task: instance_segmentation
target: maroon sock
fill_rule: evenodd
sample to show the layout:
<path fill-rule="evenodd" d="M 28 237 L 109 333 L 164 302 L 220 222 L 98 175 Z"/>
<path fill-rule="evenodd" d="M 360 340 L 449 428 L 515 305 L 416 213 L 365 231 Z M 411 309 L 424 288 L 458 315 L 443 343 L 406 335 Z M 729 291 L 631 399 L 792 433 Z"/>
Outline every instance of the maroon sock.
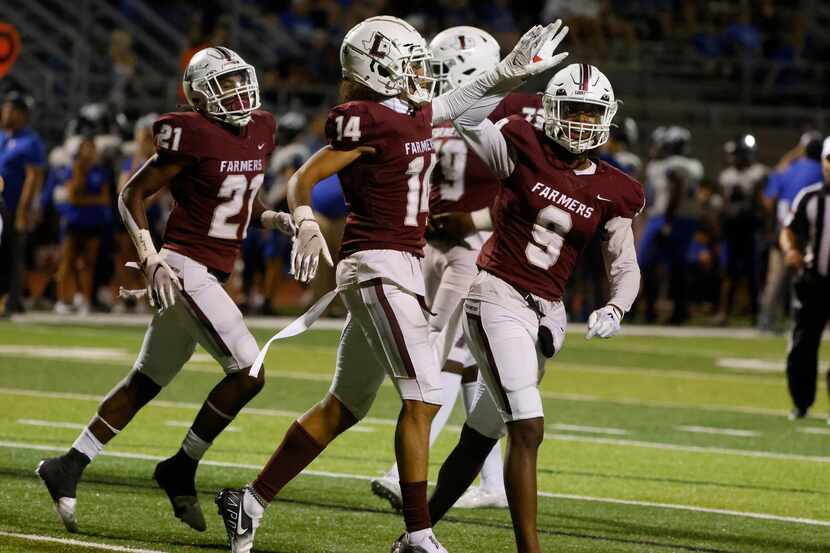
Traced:
<path fill-rule="evenodd" d="M 413 532 L 431 527 L 429 508 L 427 498 L 427 481 L 408 483 L 400 482 L 403 507 L 403 514 L 407 532 Z"/>
<path fill-rule="evenodd" d="M 253 483 L 253 488 L 259 496 L 267 502 L 271 502 L 284 486 L 296 476 L 322 452 L 323 448 L 296 420 L 288 430 L 282 442 Z"/>

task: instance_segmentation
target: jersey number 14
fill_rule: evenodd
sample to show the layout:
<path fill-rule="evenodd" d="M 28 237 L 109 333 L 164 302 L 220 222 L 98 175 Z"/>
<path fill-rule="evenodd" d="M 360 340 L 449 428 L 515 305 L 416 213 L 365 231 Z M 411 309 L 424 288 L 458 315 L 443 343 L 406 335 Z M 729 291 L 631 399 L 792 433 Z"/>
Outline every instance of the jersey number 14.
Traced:
<path fill-rule="evenodd" d="M 431 152 L 427 154 L 413 158 L 409 164 L 406 173 L 409 177 L 407 181 L 408 188 L 406 210 L 406 214 L 404 222 L 404 226 L 418 226 L 418 215 L 421 213 L 427 213 L 429 209 L 429 196 L 431 176 L 437 160 L 436 155 Z"/>

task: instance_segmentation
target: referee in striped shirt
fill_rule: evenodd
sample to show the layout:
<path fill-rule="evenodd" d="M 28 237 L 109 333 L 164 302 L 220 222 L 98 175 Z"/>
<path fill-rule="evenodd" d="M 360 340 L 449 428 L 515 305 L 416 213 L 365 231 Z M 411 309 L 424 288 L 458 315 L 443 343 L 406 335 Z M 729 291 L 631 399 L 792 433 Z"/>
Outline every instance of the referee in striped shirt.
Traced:
<path fill-rule="evenodd" d="M 787 360 L 787 373 L 789 390 L 794 404 L 790 419 L 804 418 L 815 400 L 818 365 L 818 352 L 823 332 L 830 318 L 830 136 L 823 142 L 822 155 L 823 181 L 804 188 L 794 199 L 790 214 L 780 235 L 780 245 L 786 264 L 796 275 L 793 284 L 793 328 Z M 830 373 L 828 373 L 828 391 L 830 391 Z"/>

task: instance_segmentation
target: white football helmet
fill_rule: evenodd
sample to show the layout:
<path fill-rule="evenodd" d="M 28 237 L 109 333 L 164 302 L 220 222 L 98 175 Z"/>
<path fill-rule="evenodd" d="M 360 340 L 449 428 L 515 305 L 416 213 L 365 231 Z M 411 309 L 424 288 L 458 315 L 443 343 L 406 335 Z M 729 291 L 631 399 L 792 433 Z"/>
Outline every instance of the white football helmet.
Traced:
<path fill-rule="evenodd" d="M 210 47 L 201 50 L 193 55 L 185 71 L 183 79 L 183 88 L 185 96 L 190 106 L 208 116 L 232 125 L 243 126 L 250 122 L 252 112 L 260 107 L 260 98 L 258 84 L 254 67 L 243 60 L 236 52 L 224 47 Z"/>
<path fill-rule="evenodd" d="M 594 66 L 587 64 L 571 64 L 556 73 L 547 85 L 543 98 L 544 115 L 545 119 L 544 130 L 550 138 L 571 152 L 577 154 L 596 148 L 606 143 L 609 137 L 612 120 L 617 111 L 618 107 L 611 84 L 607 77 Z M 595 122 L 578 121 L 577 115 L 591 115 Z"/>
<path fill-rule="evenodd" d="M 479 28 L 468 26 L 457 26 L 446 29 L 435 36 L 430 43 L 430 48 L 433 58 L 433 75 L 437 80 L 438 95 L 460 86 L 495 66 L 501 59 L 499 44 L 490 34 Z"/>
<path fill-rule="evenodd" d="M 430 102 L 434 94 L 435 80 L 431 75 L 430 53 L 425 40 L 416 29 L 403 20 L 390 16 L 379 16 L 366 19 L 351 29 L 346 35 L 341 46 L 340 56 L 343 78 L 362 84 L 381 95 L 393 97 L 402 94 L 414 104 L 419 105 Z"/>

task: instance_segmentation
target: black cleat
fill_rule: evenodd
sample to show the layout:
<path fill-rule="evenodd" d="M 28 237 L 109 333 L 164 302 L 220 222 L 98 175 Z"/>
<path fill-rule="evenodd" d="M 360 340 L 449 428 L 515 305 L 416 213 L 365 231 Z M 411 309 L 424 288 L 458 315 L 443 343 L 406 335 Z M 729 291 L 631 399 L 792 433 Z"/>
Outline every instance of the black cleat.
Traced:
<path fill-rule="evenodd" d="M 36 473 L 43 481 L 54 503 L 56 511 L 67 530 L 73 533 L 78 531 L 78 525 L 75 517 L 76 497 L 76 490 L 85 464 L 75 464 L 69 455 L 41 460 L 36 469 Z"/>
<path fill-rule="evenodd" d="M 215 499 L 218 510 L 218 514 L 222 517 L 226 530 L 231 553 L 250 553 L 253 547 L 254 536 L 261 519 L 264 508 L 255 497 L 253 490 L 247 486 L 240 489 L 232 489 L 226 488 L 219 491 Z"/>
<path fill-rule="evenodd" d="M 195 466 L 187 467 L 177 462 L 178 457 L 174 456 L 158 463 L 155 468 L 153 478 L 157 483 L 167 494 L 176 517 L 196 531 L 202 532 L 206 530 L 206 523 L 195 488 Z"/>

